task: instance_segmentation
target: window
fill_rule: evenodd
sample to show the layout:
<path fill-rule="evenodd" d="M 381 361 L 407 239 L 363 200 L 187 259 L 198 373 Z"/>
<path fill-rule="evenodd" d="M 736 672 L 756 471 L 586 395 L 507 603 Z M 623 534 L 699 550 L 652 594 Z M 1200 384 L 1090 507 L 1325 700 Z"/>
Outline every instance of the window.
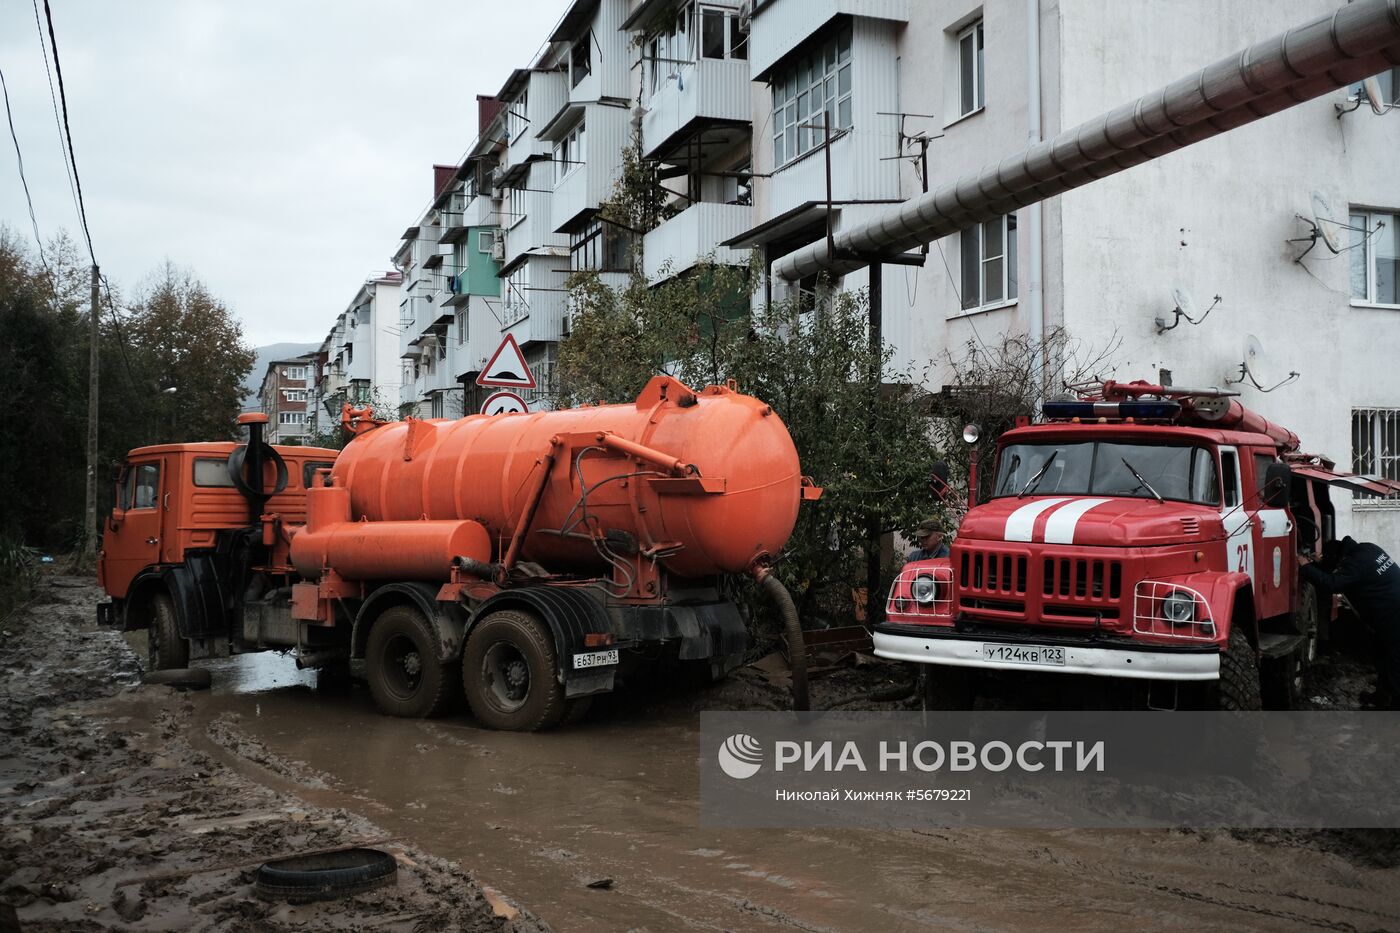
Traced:
<path fill-rule="evenodd" d="M 490 254 L 495 244 L 496 232 L 489 230 L 483 230 L 477 232 L 477 252 L 484 254 Z"/>
<path fill-rule="evenodd" d="M 1382 104 L 1391 105 L 1400 102 L 1400 66 L 1374 76 L 1380 88 Z M 1363 82 L 1359 81 L 1350 86 L 1349 93 L 1351 99 L 1364 100 Z"/>
<path fill-rule="evenodd" d="M 1233 450 L 1221 450 L 1220 456 L 1224 493 L 1223 506 L 1231 508 L 1240 505 L 1240 492 L 1237 453 Z"/>
<path fill-rule="evenodd" d="M 305 381 L 307 377 L 307 366 L 289 366 L 284 368 L 283 373 L 283 378 L 288 381 Z"/>
<path fill-rule="evenodd" d="M 299 402 L 305 402 L 307 399 L 307 390 L 284 390 L 283 394 L 288 401 Z"/>
<path fill-rule="evenodd" d="M 1017 298 L 1017 268 L 1016 215 L 1011 214 L 978 225 L 963 231 L 961 237 L 962 291 L 962 308 L 966 310 L 1008 303 Z"/>
<path fill-rule="evenodd" d="M 528 107 L 528 91 L 522 93 L 520 97 L 506 104 L 506 125 L 509 141 L 514 142 L 525 130 L 529 124 L 526 114 Z"/>
<path fill-rule="evenodd" d="M 570 270 L 575 271 L 593 271 L 628 272 L 631 241 L 628 232 L 619 227 L 594 219 L 583 228 L 571 235 Z"/>
<path fill-rule="evenodd" d="M 308 489 L 312 488 L 316 478 L 317 471 L 324 469 L 332 469 L 334 465 L 333 462 L 323 461 L 307 461 L 303 466 L 303 486 Z"/>
<path fill-rule="evenodd" d="M 556 185 L 580 166 L 585 160 L 586 126 L 582 119 L 567 135 L 556 144 L 553 155 L 555 170 L 555 181 Z"/>
<path fill-rule="evenodd" d="M 772 86 L 773 99 L 774 167 L 781 167 L 824 144 L 825 127 L 829 126 L 833 135 L 852 127 L 851 68 L 851 31 L 848 27 L 822 44 L 794 60 L 785 71 L 774 79 Z"/>
<path fill-rule="evenodd" d="M 506 204 L 505 225 L 509 228 L 524 219 L 526 207 L 525 191 L 519 188 L 507 188 L 506 193 Z"/>
<path fill-rule="evenodd" d="M 1373 304 L 1400 306 L 1400 215 L 1353 208 L 1350 215 L 1351 257 L 1351 293 L 1353 300 Z"/>
<path fill-rule="evenodd" d="M 985 107 L 984 29 L 982 20 L 978 20 L 957 35 L 959 64 L 960 116 L 964 116 Z"/>
<path fill-rule="evenodd" d="M 502 324 L 508 325 L 520 320 L 529 314 L 528 292 L 530 288 L 529 281 L 529 261 L 522 263 L 508 274 L 502 300 L 504 314 Z"/>
<path fill-rule="evenodd" d="M 281 411 L 278 415 L 278 423 L 281 425 L 304 425 L 306 422 L 306 413 L 303 411 Z"/>
<path fill-rule="evenodd" d="M 1213 451 L 1205 447 L 1140 444 L 1126 441 L 1052 442 L 1009 445 L 1001 454 L 994 496 L 1049 495 L 1098 495 L 1155 499 L 1154 492 L 1167 500 L 1187 501 L 1215 506 L 1220 504 L 1220 488 Z"/>
<path fill-rule="evenodd" d="M 128 509 L 152 509 L 156 507 L 159 495 L 159 463 L 147 463 L 138 465 L 129 473 L 127 494 L 124 498 Z"/>
<path fill-rule="evenodd" d="M 572 46 L 570 53 L 569 63 L 571 79 L 571 87 L 575 87 L 586 77 L 591 73 L 591 48 L 592 36 L 591 32 Z"/>
<path fill-rule="evenodd" d="M 729 174 L 721 179 L 726 204 L 746 206 L 752 205 L 752 162 L 747 160 L 733 168 Z"/>
<path fill-rule="evenodd" d="M 192 475 L 193 483 L 196 487 L 233 487 L 233 482 L 228 471 L 228 459 L 198 458 L 193 461 Z"/>
<path fill-rule="evenodd" d="M 1357 474 L 1400 481 L 1400 408 L 1384 409 L 1357 409 L 1352 411 L 1352 471 Z M 1380 496 L 1363 492 L 1353 492 L 1354 499 L 1382 500 Z M 1383 501 L 1400 506 L 1400 494 L 1384 497 Z"/>
<path fill-rule="evenodd" d="M 459 346 L 466 343 L 468 336 L 468 327 L 469 315 L 467 310 L 463 309 L 456 312 L 455 318 L 457 337 L 457 343 Z"/>
<path fill-rule="evenodd" d="M 693 13 L 693 4 L 686 2 L 678 7 L 674 16 L 670 17 L 660 29 L 648 39 L 646 46 L 648 90 L 653 93 L 660 89 L 668 79 L 678 74 L 680 65 L 693 62 L 695 57 L 690 38 L 690 26 Z"/>

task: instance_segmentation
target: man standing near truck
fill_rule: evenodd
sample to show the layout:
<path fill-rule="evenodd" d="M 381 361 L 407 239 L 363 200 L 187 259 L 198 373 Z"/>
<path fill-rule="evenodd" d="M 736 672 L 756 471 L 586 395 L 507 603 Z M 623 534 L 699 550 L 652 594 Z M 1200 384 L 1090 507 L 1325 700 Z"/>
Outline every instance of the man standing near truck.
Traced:
<path fill-rule="evenodd" d="M 1381 709 L 1400 709 L 1400 566 L 1379 546 L 1345 537 L 1339 541 L 1328 542 L 1321 561 L 1304 564 L 1301 569 L 1303 579 L 1327 592 L 1345 595 L 1363 621 L 1376 633 L 1379 651 L 1377 659 L 1378 679 L 1376 691 L 1369 698 L 1374 706 Z"/>

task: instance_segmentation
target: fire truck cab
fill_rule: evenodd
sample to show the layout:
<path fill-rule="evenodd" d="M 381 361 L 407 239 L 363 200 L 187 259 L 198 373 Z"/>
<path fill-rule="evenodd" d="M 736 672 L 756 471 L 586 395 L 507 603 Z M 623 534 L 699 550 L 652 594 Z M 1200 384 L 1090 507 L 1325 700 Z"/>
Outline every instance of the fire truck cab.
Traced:
<path fill-rule="evenodd" d="M 891 590 L 886 621 L 874 630 L 876 655 L 926 665 L 930 701 L 939 706 L 970 709 L 983 671 L 1043 672 L 1123 679 L 1137 685 L 1147 706 L 1243 709 L 1291 705 L 1336 609 L 1298 578 L 1298 562 L 1316 557 L 1335 530 L 1329 483 L 1388 493 L 1373 480 L 1336 473 L 1324 458 L 1299 454 L 1297 435 L 1242 407 L 1228 392 L 1106 382 L 1081 399 L 1045 403 L 1045 423 L 1015 428 L 998 439 L 995 479 L 988 501 L 969 507 L 947 559 L 906 565 Z"/>

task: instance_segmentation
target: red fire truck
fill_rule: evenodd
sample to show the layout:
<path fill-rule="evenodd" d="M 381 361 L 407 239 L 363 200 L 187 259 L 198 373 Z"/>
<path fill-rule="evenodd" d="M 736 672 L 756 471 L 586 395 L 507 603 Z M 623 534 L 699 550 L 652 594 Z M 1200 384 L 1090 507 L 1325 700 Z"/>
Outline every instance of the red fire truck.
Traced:
<path fill-rule="evenodd" d="M 1329 485 L 1380 494 L 1396 492 L 1400 484 L 1339 473 L 1326 458 L 1300 453 L 1297 435 L 1243 407 L 1230 392 L 1109 381 L 1082 387 L 1082 397 L 1045 403 L 1045 423 L 1017 427 L 998 438 L 994 485 L 987 502 L 970 502 L 948 559 L 908 563 L 891 588 L 886 622 L 875 627 L 874 644 L 877 656 L 929 665 L 925 679 L 929 703 L 946 708 L 971 708 L 986 678 L 1033 671 L 1116 679 L 1133 703 L 1162 708 L 1285 708 L 1298 699 L 1303 675 L 1336 612 L 1298 575 L 1298 560 L 1314 559 L 1335 531 Z"/>

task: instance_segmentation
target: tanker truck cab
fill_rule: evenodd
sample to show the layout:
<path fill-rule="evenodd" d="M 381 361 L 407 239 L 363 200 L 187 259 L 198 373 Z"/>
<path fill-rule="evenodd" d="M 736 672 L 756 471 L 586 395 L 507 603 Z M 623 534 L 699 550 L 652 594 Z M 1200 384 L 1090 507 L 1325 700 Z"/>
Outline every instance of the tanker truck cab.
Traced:
<path fill-rule="evenodd" d="M 1036 672 L 1120 679 L 1137 702 L 1156 707 L 1259 708 L 1263 692 L 1274 705 L 1286 706 L 1301 687 L 1301 670 L 1313 657 L 1327 621 L 1311 589 L 1298 583 L 1298 555 L 1318 552 L 1334 531 L 1327 483 L 1346 479 L 1318 459 L 1297 454 L 1297 436 L 1245 409 L 1220 390 L 1182 390 L 1149 385 L 1107 383 L 1086 399 L 1045 404 L 1046 423 L 1016 428 L 999 437 L 992 495 L 966 512 L 947 561 L 906 568 L 891 594 L 888 621 L 875 629 L 876 655 L 935 666 L 927 675 L 933 703 L 964 708 L 974 701 L 980 679 Z"/>

